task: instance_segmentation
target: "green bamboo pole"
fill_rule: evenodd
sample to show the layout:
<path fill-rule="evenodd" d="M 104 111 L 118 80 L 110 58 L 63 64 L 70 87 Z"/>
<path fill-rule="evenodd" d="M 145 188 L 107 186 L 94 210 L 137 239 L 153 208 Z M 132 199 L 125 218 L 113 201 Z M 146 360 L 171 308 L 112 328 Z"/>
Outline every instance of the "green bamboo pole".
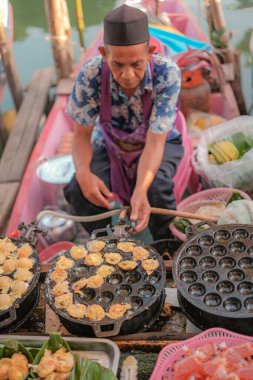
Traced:
<path fill-rule="evenodd" d="M 80 46 L 84 48 L 85 48 L 84 37 L 85 24 L 84 21 L 82 4 L 82 0 L 75 0 L 76 13 L 78 30 L 79 34 Z"/>

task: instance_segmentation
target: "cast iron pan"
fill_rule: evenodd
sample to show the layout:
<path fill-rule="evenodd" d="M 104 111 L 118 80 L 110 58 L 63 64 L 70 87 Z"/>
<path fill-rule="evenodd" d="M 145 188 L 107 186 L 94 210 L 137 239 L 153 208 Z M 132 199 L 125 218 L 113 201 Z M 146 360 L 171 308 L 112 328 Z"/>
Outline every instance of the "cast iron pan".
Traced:
<path fill-rule="evenodd" d="M 197 234 L 197 229 L 204 223 L 200 223 L 194 227 L 188 228 L 189 241 L 183 244 L 176 254 L 173 265 L 173 276 L 177 286 L 180 304 L 187 317 L 196 325 L 202 329 L 213 327 L 223 327 L 239 333 L 253 334 L 253 225 L 216 225 Z"/>

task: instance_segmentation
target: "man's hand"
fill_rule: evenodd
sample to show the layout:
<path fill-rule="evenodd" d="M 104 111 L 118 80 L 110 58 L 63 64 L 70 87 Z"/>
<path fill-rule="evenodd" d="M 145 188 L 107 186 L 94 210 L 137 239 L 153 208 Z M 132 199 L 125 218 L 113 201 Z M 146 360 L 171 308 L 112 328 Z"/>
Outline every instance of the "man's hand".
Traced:
<path fill-rule="evenodd" d="M 150 205 L 146 193 L 142 191 L 135 190 L 130 201 L 132 210 L 130 217 L 131 222 L 132 221 L 137 221 L 137 225 L 134 229 L 135 233 L 139 232 L 148 226 L 150 214 Z"/>
<path fill-rule="evenodd" d="M 99 207 L 103 207 L 109 209 L 113 208 L 112 207 L 112 206 L 107 199 L 108 198 L 112 196 L 112 194 L 103 181 L 95 175 L 90 172 L 83 174 L 80 179 L 80 175 L 79 178 L 77 176 L 77 180 L 84 196 L 87 199 L 93 204 Z"/>

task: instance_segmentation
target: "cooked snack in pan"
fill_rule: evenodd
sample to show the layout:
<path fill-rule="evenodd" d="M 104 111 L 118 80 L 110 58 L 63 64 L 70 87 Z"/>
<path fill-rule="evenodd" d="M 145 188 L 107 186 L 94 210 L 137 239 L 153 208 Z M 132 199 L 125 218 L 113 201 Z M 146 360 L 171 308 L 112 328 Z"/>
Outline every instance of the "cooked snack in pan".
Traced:
<path fill-rule="evenodd" d="M 61 309 L 65 309 L 72 304 L 73 304 L 73 295 L 71 293 L 67 293 L 67 294 L 62 295 L 55 298 L 55 304 L 57 308 Z"/>
<path fill-rule="evenodd" d="M 3 380 L 22 380 L 27 378 L 29 372 L 28 363 L 27 359 L 23 354 L 19 353 L 14 353 L 11 358 L 4 358 L 0 359 L 0 379 Z"/>
<path fill-rule="evenodd" d="M 6 259 L 6 255 L 4 253 L 0 252 L 0 265 L 4 265 L 2 264 L 4 263 Z"/>
<path fill-rule="evenodd" d="M 137 266 L 138 265 L 137 262 L 130 260 L 124 260 L 126 261 L 121 261 L 118 265 L 120 269 L 128 271 L 131 270 L 135 269 Z"/>
<path fill-rule="evenodd" d="M 56 264 L 56 268 L 61 269 L 67 270 L 72 268 L 74 265 L 74 261 L 67 258 L 68 257 L 62 256 L 57 260 Z"/>
<path fill-rule="evenodd" d="M 72 286 L 73 291 L 76 293 L 82 294 L 82 289 L 86 288 L 88 283 L 88 279 L 84 278 L 81 279 L 73 283 Z"/>
<path fill-rule="evenodd" d="M 7 259 L 4 263 L 1 269 L 2 269 L 2 272 L 0 273 L 6 274 L 10 274 L 14 272 L 16 268 L 16 261 L 18 260 L 11 258 L 9 259 Z"/>
<path fill-rule="evenodd" d="M 88 251 L 82 246 L 73 246 L 70 250 L 70 254 L 73 259 L 76 260 L 82 259 L 86 257 L 88 253 Z"/>
<path fill-rule="evenodd" d="M 113 304 L 109 309 L 107 313 L 108 316 L 113 319 L 117 319 L 123 317 L 123 316 L 126 312 L 128 310 L 131 308 L 131 305 L 127 304 Z"/>
<path fill-rule="evenodd" d="M 28 270 L 32 268 L 34 263 L 34 260 L 30 258 L 22 257 L 24 258 L 20 258 L 16 260 L 16 266 L 17 268 L 26 269 Z"/>
<path fill-rule="evenodd" d="M 110 252 L 106 253 L 104 255 L 106 262 L 110 264 L 115 265 L 121 261 L 122 260 L 122 256 L 118 253 Z"/>
<path fill-rule="evenodd" d="M 76 303 L 67 307 L 67 311 L 71 317 L 76 318 L 83 318 L 85 316 L 86 310 L 86 306 L 80 303 Z"/>
<path fill-rule="evenodd" d="M 115 268 L 109 265 L 102 265 L 97 269 L 96 274 L 98 274 L 102 276 L 104 278 L 108 276 L 113 272 L 114 272 Z"/>
<path fill-rule="evenodd" d="M 52 280 L 56 282 L 61 281 L 65 281 L 67 279 L 68 275 L 67 271 L 62 269 L 56 269 L 51 273 L 50 277 Z"/>
<path fill-rule="evenodd" d="M 10 277 L 6 276 L 1 276 L 0 279 L 0 293 L 8 293 L 9 290 L 13 281 Z"/>
<path fill-rule="evenodd" d="M 5 310 L 7 310 L 13 303 L 13 301 L 10 295 L 8 294 L 0 294 L 0 311 Z"/>
<path fill-rule="evenodd" d="M 17 269 L 17 270 L 14 274 L 15 281 L 16 280 L 20 280 L 28 282 L 33 278 L 33 273 L 31 271 L 24 269 Z"/>
<path fill-rule="evenodd" d="M 102 286 L 104 282 L 104 278 L 100 275 L 98 274 L 93 276 L 92 276 L 88 278 L 88 284 L 87 286 L 91 288 L 98 288 Z"/>
<path fill-rule="evenodd" d="M 10 295 L 12 298 L 14 300 L 21 297 L 25 293 L 28 288 L 28 283 L 24 281 L 16 281 L 16 280 L 12 282 Z"/>
<path fill-rule="evenodd" d="M 26 243 L 19 247 L 19 249 L 17 251 L 17 255 L 19 258 L 26 257 L 30 257 L 32 255 L 33 251 L 32 247 L 27 243 Z"/>
<path fill-rule="evenodd" d="M 132 251 L 133 253 L 133 260 L 143 260 L 148 258 L 149 256 L 149 251 L 146 249 L 142 247 L 134 247 Z"/>
<path fill-rule="evenodd" d="M 55 285 L 52 290 L 52 294 L 56 297 L 60 296 L 69 292 L 69 290 L 68 285 L 69 285 L 68 281 L 62 281 L 64 282 L 60 282 Z"/>
<path fill-rule="evenodd" d="M 152 274 L 153 271 L 159 267 L 159 263 L 158 260 L 154 259 L 146 259 L 148 260 L 143 260 L 141 265 L 143 269 L 147 272 L 148 275 Z"/>
<path fill-rule="evenodd" d="M 5 239 L 0 239 L 0 251 L 6 254 L 7 255 L 11 252 L 15 251 L 17 247 L 16 246 L 9 238 L 3 238 Z"/>
<path fill-rule="evenodd" d="M 132 252 L 133 248 L 137 245 L 133 242 L 121 242 L 117 243 L 117 248 L 124 252 Z"/>
<path fill-rule="evenodd" d="M 98 321 L 102 320 L 105 316 L 105 312 L 103 308 L 99 305 L 98 304 L 94 304 L 92 305 L 87 307 L 85 316 L 89 319 L 93 321 Z"/>
<path fill-rule="evenodd" d="M 93 254 L 88 254 L 85 259 L 84 263 L 87 265 L 93 266 L 97 266 L 101 264 L 104 261 L 102 256 L 101 253 L 91 253 Z"/>
<path fill-rule="evenodd" d="M 89 251 L 92 252 L 99 252 L 103 250 L 105 246 L 106 245 L 104 241 L 98 240 L 93 240 L 95 241 L 90 241 L 87 245 Z"/>

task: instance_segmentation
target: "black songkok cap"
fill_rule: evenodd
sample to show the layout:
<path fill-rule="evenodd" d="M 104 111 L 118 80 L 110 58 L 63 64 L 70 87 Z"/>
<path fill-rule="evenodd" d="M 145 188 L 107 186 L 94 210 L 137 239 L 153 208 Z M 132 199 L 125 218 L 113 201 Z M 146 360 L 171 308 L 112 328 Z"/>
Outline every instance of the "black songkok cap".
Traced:
<path fill-rule="evenodd" d="M 111 11 L 104 19 L 104 44 L 123 46 L 139 44 L 144 42 L 149 41 L 149 37 L 148 22 L 147 15 L 142 11 L 134 7 L 131 7 L 125 4 Z"/>

